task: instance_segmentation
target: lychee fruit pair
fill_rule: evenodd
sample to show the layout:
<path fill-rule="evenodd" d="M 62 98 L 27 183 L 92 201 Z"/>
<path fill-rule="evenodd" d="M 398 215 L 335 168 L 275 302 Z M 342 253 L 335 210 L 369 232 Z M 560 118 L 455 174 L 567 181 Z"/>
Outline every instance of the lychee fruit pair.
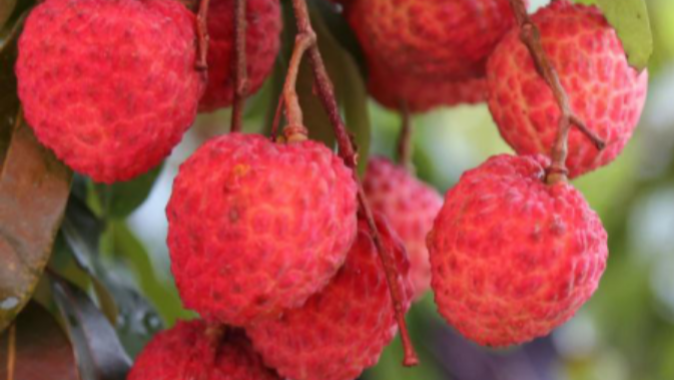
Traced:
<path fill-rule="evenodd" d="M 541 44 L 547 56 L 559 75 L 563 87 L 567 92 L 573 112 L 595 133 L 607 144 L 601 152 L 579 129 L 571 129 L 568 144 L 568 158 L 566 162 L 570 177 L 575 177 L 609 163 L 623 150 L 639 120 L 646 98 L 648 74 L 645 70 L 641 73 L 630 67 L 621 43 L 614 30 L 596 7 L 570 3 L 566 0 L 558 0 L 543 8 L 531 17 L 533 22 L 540 30 Z M 528 50 L 520 40 L 520 30 L 514 27 L 502 40 L 489 59 L 487 66 L 488 79 L 489 107 L 502 136 L 518 154 L 549 154 L 556 137 L 561 113 L 551 90 L 537 71 Z"/>
<path fill-rule="evenodd" d="M 392 228 L 404 243 L 410 262 L 410 275 L 414 290 L 414 299 L 420 298 L 430 288 L 431 272 L 426 242 L 426 237 L 432 228 L 433 222 L 443 203 L 443 199 L 436 190 L 418 180 L 406 168 L 394 164 L 386 158 L 380 157 L 375 157 L 370 159 L 363 182 L 363 187 L 372 210 L 379 213 L 388 220 Z"/>
<path fill-rule="evenodd" d="M 194 120 L 203 85 L 195 66 L 196 53 L 195 18 L 182 4 L 173 0 L 48 0 L 33 9 L 27 19 L 19 43 L 19 53 L 16 68 L 19 96 L 23 106 L 25 118 L 40 142 L 55 152 L 56 156 L 76 171 L 86 174 L 96 181 L 108 183 L 130 179 L 151 169 L 167 156 Z"/>
<path fill-rule="evenodd" d="M 247 333 L 266 364 L 276 369 L 283 377 L 298 380 L 351 380 L 357 378 L 364 369 L 376 364 L 382 351 L 392 340 L 397 330 L 395 315 L 385 271 L 367 223 L 361 220 L 357 237 L 349 252 L 346 262 L 324 290 L 314 295 L 300 308 L 287 311 L 280 319 L 263 321 L 246 328 Z M 384 246 L 392 256 L 397 270 L 396 282 L 403 291 L 402 307 L 405 313 L 409 307 L 413 291 L 408 277 L 409 265 L 403 244 L 383 219 L 376 215 L 376 223 Z"/>
<path fill-rule="evenodd" d="M 235 59 L 234 0 L 212 0 L 210 3 L 208 21 L 209 45 L 207 61 L 208 65 L 208 83 L 204 94 L 199 104 L 199 112 L 209 112 L 221 108 L 230 106 L 233 102 L 233 95 L 235 86 L 233 73 L 235 65 Z M 280 36 L 282 28 L 281 7 L 279 0 L 247 0 L 246 5 L 246 59 L 248 90 L 248 94 L 252 94 L 258 91 L 271 72 L 280 48 Z"/>
<path fill-rule="evenodd" d="M 482 101 L 486 95 L 484 81 L 486 59 L 501 38 L 516 22 L 507 0 L 403 0 L 394 2 L 387 0 L 351 0 L 344 3 L 346 17 L 364 50 L 370 75 L 369 84 L 371 94 L 384 105 L 391 108 L 400 108 L 400 102 L 406 103 L 409 110 L 416 112 L 424 111 L 437 106 Z"/>
<path fill-rule="evenodd" d="M 171 329 L 157 334 L 139 356 L 127 378 L 129 380 L 187 380 L 191 379 L 208 380 L 280 380 L 279 376 L 272 370 L 264 366 L 259 356 L 253 349 L 250 342 L 243 331 L 225 327 L 224 334 L 215 333 L 210 331 L 206 323 L 200 320 L 196 320 L 188 322 L 179 322 Z"/>
<path fill-rule="evenodd" d="M 357 220 L 356 185 L 352 172 L 331 150 L 318 142 L 304 141 L 284 144 L 274 143 L 262 136 L 235 133 L 215 138 L 202 146 L 180 168 L 167 209 L 169 225 L 168 242 L 172 269 L 181 298 L 186 306 L 200 313 L 205 319 L 235 326 L 246 326 L 262 320 L 278 318 L 285 310 L 302 306 L 307 299 L 325 286 L 343 264 L 356 235 Z"/>
<path fill-rule="evenodd" d="M 607 255 L 607 235 L 598 217 L 579 192 L 566 182 L 549 185 L 544 182 L 549 161 L 542 156 L 522 156 L 500 155 L 491 158 L 481 166 L 465 173 L 457 184 L 446 194 L 445 203 L 436 220 L 428 241 L 432 271 L 432 285 L 439 311 L 446 320 L 468 338 L 480 344 L 499 347 L 522 343 L 544 335 L 571 318 L 595 291 L 606 265 Z"/>

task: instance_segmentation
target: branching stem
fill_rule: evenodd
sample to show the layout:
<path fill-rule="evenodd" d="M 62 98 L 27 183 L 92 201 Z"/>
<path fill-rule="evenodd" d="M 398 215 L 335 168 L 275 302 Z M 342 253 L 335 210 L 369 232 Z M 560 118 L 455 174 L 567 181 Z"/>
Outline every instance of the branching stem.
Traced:
<path fill-rule="evenodd" d="M 244 109 L 249 85 L 247 73 L 246 40 L 247 21 L 246 18 L 246 0 L 235 0 L 235 18 L 234 22 L 235 30 L 235 59 L 233 63 L 234 80 L 235 82 L 233 98 L 233 104 L 231 124 L 231 132 L 240 132 L 242 128 L 242 122 Z"/>

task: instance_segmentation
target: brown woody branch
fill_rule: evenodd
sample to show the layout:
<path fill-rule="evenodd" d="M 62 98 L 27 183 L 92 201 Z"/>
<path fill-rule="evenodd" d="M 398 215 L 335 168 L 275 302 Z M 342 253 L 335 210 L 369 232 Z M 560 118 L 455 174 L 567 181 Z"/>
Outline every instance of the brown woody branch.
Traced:
<path fill-rule="evenodd" d="M 529 17 L 524 0 L 509 0 L 511 8 L 515 14 L 520 31 L 520 39 L 526 46 L 530 53 L 538 71 L 550 88 L 559 106 L 561 114 L 559 122 L 557 136 L 551 152 L 552 165 L 548 170 L 547 183 L 552 184 L 566 180 L 568 171 L 565 164 L 568 153 L 568 137 L 571 127 L 575 126 L 593 142 L 597 149 L 602 150 L 605 146 L 605 142 L 591 130 L 587 126 L 572 110 L 568 96 L 562 85 L 558 74 L 545 53 L 541 43 L 539 30 Z"/>
<path fill-rule="evenodd" d="M 314 74 L 316 92 L 324 107 L 334 128 L 340 155 L 347 165 L 353 170 L 354 176 L 358 184 L 358 199 L 361 212 L 365 217 L 371 232 L 385 271 L 394 306 L 397 321 L 400 329 L 404 350 L 404 358 L 403 365 L 408 366 L 418 365 L 418 358 L 411 342 L 404 317 L 403 294 L 397 280 L 397 271 L 390 253 L 384 246 L 374 221 L 372 213 L 355 170 L 357 163 L 357 155 L 349 135 L 342 120 L 335 97 L 332 83 L 327 73 L 310 21 L 306 0 L 292 0 L 294 12 L 296 17 L 298 36 L 295 42 L 306 41 L 311 41 L 307 47 L 309 59 Z"/>
<path fill-rule="evenodd" d="M 196 69 L 202 72 L 206 79 L 208 66 L 207 63 L 207 57 L 209 41 L 209 37 L 207 27 L 207 23 L 209 3 L 210 0 L 200 0 L 197 16 L 197 53 L 198 53 L 196 65 Z"/>
<path fill-rule="evenodd" d="M 247 27 L 246 12 L 246 0 L 235 0 L 234 24 L 235 30 L 235 58 L 233 63 L 234 69 L 234 83 L 233 106 L 231 124 L 231 132 L 240 132 L 242 128 L 242 121 L 244 108 L 249 85 L 247 73 L 246 44 L 246 31 Z"/>

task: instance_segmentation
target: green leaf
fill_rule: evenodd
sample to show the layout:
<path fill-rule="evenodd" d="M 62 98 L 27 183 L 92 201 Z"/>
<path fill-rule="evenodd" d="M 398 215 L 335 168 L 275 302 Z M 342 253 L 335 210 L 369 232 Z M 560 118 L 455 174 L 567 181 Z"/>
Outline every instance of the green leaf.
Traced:
<path fill-rule="evenodd" d="M 131 366 L 131 361 L 122 347 L 114 328 L 100 311 L 83 291 L 64 279 L 52 274 L 50 278 L 54 298 L 63 317 L 76 353 L 77 363 L 82 380 L 124 380 Z"/>
<path fill-rule="evenodd" d="M 8 370 L 9 350 L 13 350 L 13 379 L 20 380 L 79 380 L 73 349 L 67 336 L 54 318 L 46 309 L 32 301 L 17 318 L 12 329 L 8 329 L 0 338 L 0 379 L 9 379 Z"/>
<path fill-rule="evenodd" d="M 104 217 L 122 219 L 128 216 L 146 200 L 152 189 L 156 180 L 163 168 L 163 164 L 132 180 L 124 182 L 118 182 L 112 185 L 100 184 L 96 184 L 95 188 L 102 210 Z"/>
<path fill-rule="evenodd" d="M 618 35 L 622 42 L 628 58 L 629 63 L 639 71 L 643 70 L 647 65 L 650 57 L 653 51 L 653 39 L 646 2 L 643 0 L 597 0 L 598 4 L 611 24 L 616 30 Z"/>

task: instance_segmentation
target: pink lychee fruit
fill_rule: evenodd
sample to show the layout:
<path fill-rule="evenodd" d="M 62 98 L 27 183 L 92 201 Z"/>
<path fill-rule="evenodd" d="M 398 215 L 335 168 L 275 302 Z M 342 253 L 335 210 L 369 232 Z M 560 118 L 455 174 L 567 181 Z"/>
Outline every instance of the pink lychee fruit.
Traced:
<path fill-rule="evenodd" d="M 596 290 L 607 261 L 607 235 L 599 218 L 579 192 L 566 182 L 549 185 L 544 182 L 548 163 L 543 156 L 523 156 L 499 155 L 493 157 L 477 168 L 466 172 L 445 197 L 445 204 L 436 219 L 428 240 L 432 270 L 432 285 L 438 310 L 447 321 L 466 337 L 482 345 L 499 347 L 522 343 L 547 334 L 571 318 Z"/>
<path fill-rule="evenodd" d="M 383 349 L 393 338 L 397 330 L 396 321 L 386 276 L 369 228 L 361 220 L 357 237 L 344 265 L 324 290 L 310 298 L 303 307 L 288 311 L 278 320 L 264 321 L 246 328 L 247 333 L 266 364 L 275 368 L 284 377 L 296 380 L 351 380 L 357 378 L 364 369 L 376 364 Z M 408 277 L 409 264 L 402 244 L 383 220 L 379 217 L 377 224 L 384 245 L 393 256 L 398 270 L 397 281 L 403 292 L 403 308 L 406 312 L 409 307 L 412 293 Z"/>
<path fill-rule="evenodd" d="M 211 0 L 210 5 L 208 19 L 209 47 L 207 60 L 208 66 L 208 83 L 204 94 L 199 104 L 199 112 L 210 112 L 220 108 L 229 107 L 233 102 L 233 96 L 235 85 L 233 72 L 234 66 L 235 37 L 234 22 L 234 0 Z M 248 86 L 248 94 L 251 95 L 258 91 L 271 72 L 280 48 L 280 37 L 282 28 L 281 7 L 279 0 L 247 0 L 246 5 L 246 62 Z"/>
<path fill-rule="evenodd" d="M 195 66 L 196 53 L 194 16 L 177 0 L 47 0 L 31 10 L 19 42 L 19 53 L 16 69 L 19 96 L 22 102 L 25 118 L 40 142 L 55 152 L 56 156 L 76 171 L 89 176 L 96 181 L 108 183 L 132 179 L 158 165 L 171 151 L 194 120 L 203 85 Z"/>
<path fill-rule="evenodd" d="M 345 3 L 345 15 L 364 51 L 370 76 L 369 85 L 372 95 L 386 107 L 398 109 L 401 103 L 406 103 L 409 110 L 416 112 L 424 111 L 440 105 L 451 105 L 463 102 L 475 102 L 484 100 L 484 82 L 477 79 L 484 78 L 486 59 L 501 38 L 516 22 L 507 0 L 353 0 Z"/>
<path fill-rule="evenodd" d="M 281 144 L 273 143 L 263 136 L 234 133 L 213 139 L 200 148 L 180 167 L 167 208 L 169 226 L 168 243 L 172 269 L 181 298 L 186 306 L 198 312 L 206 319 L 241 327 L 261 319 L 278 317 L 285 309 L 299 307 L 313 294 L 325 286 L 342 265 L 357 233 L 356 184 L 351 171 L 330 149 L 314 141 Z"/>
<path fill-rule="evenodd" d="M 376 157 L 369 160 L 363 183 L 363 188 L 373 210 L 384 216 L 401 239 L 406 248 L 410 262 L 410 274 L 416 299 L 420 298 L 430 287 L 431 272 L 426 241 L 426 237 L 432 228 L 433 222 L 443 203 L 441 195 L 433 188 L 416 179 L 413 175 L 402 166 L 397 166 L 387 159 L 382 157 Z"/>
<path fill-rule="evenodd" d="M 206 324 L 201 319 L 188 322 L 179 322 L 172 328 L 156 335 L 140 354 L 126 380 L 190 380 L 194 379 L 207 380 L 280 380 L 277 374 L 264 366 L 259 356 L 253 349 L 250 342 L 243 331 L 230 328 L 226 328 L 223 336 L 218 339 L 211 336 Z"/>
<path fill-rule="evenodd" d="M 558 73 L 562 84 L 568 95 L 573 112 L 593 131 L 607 143 L 606 149 L 599 151 L 588 138 L 575 128 L 570 132 L 568 157 L 566 164 L 572 178 L 610 163 L 623 150 L 639 120 L 646 99 L 648 74 L 645 70 L 641 73 L 630 67 L 621 43 L 614 30 L 596 7 L 570 3 L 565 0 L 559 0 L 540 10 L 531 18 L 540 30 L 542 47 Z M 489 107 L 503 138 L 520 154 L 549 154 L 556 137 L 560 115 L 559 107 L 549 87 L 536 70 L 532 59 L 524 44 L 520 41 L 519 30 L 513 29 L 503 39 L 490 58 L 487 65 L 489 97 Z"/>

